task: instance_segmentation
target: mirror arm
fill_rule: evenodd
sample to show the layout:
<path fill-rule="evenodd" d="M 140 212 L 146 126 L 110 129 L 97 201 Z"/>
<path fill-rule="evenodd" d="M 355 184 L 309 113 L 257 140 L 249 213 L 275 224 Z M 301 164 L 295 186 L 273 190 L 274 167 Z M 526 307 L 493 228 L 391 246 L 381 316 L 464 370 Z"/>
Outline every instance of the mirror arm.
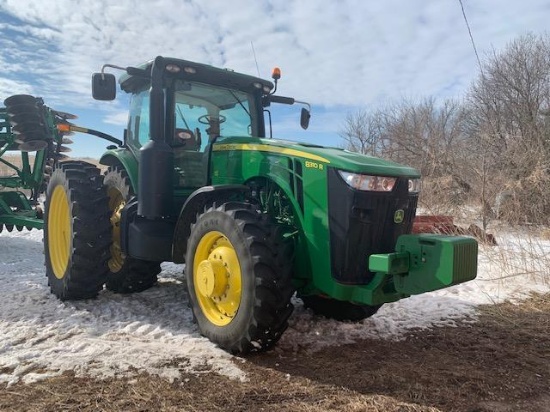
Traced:
<path fill-rule="evenodd" d="M 124 71 L 128 74 L 131 75 L 150 77 L 150 73 L 147 71 L 139 68 L 131 67 L 124 67 L 116 65 L 110 64 L 104 64 L 101 69 L 102 79 L 104 79 L 105 69 L 107 67 L 116 69 Z"/>
<path fill-rule="evenodd" d="M 311 112 L 311 105 L 308 103 L 304 101 L 295 100 L 295 103 L 297 103 L 307 106 L 307 110 Z"/>
<path fill-rule="evenodd" d="M 126 68 L 120 66 L 109 64 L 104 64 L 101 69 L 102 78 L 104 81 L 105 68 L 108 67 L 117 69 L 126 71 Z"/>

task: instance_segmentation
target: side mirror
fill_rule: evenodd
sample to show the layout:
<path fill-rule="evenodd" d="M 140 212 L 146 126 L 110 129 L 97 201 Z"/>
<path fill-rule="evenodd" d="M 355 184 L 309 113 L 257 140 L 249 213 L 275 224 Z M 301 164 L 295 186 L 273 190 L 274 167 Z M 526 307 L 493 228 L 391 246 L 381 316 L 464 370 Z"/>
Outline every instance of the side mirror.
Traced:
<path fill-rule="evenodd" d="M 311 116 L 310 112 L 305 108 L 302 108 L 301 111 L 300 123 L 301 127 L 305 130 L 307 129 L 309 125 L 309 121 Z"/>
<path fill-rule="evenodd" d="M 116 79 L 114 75 L 107 73 L 94 73 L 92 76 L 92 95 L 95 100 L 110 101 L 115 99 L 116 95 Z"/>

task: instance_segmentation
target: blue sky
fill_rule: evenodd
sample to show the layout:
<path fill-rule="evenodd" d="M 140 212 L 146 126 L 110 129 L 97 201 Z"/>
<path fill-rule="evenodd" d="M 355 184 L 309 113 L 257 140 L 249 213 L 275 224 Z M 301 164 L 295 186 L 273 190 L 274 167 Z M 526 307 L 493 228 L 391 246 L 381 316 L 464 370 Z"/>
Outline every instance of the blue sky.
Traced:
<path fill-rule="evenodd" d="M 309 131 L 299 129 L 299 109 L 282 111 L 274 121 L 275 136 L 336 146 L 341 144 L 338 134 L 346 113 L 406 98 L 419 98 L 426 96 L 462 98 L 479 72 L 458 0 L 393 0 L 377 1 L 355 0 L 207 0 L 157 0 L 153 2 L 140 0 L 47 0 L 0 0 L 0 101 L 13 94 L 28 93 L 43 97 L 49 107 L 79 115 L 78 124 L 121 137 L 126 119 L 127 99 L 121 98 L 114 102 L 95 102 L 90 95 L 91 73 L 99 70 L 105 62 L 128 67 L 160 55 L 183 58 L 255 75 L 257 71 L 251 46 L 253 42 L 261 77 L 269 78 L 273 66 L 279 66 L 283 74 L 278 93 L 310 102 L 314 109 Z M 550 0 L 463 0 L 480 56 L 501 49 L 511 40 L 529 31 L 539 35 L 545 32 L 550 16 Z M 77 134 L 74 138 L 73 155 L 98 157 L 108 143 L 90 136 Z"/>

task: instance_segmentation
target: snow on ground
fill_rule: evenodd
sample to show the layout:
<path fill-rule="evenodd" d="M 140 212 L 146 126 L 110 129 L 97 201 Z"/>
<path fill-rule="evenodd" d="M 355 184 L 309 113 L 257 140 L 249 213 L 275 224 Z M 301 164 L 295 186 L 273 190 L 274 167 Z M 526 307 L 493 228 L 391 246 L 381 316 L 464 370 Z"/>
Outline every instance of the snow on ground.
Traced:
<path fill-rule="evenodd" d="M 182 267 L 174 264 L 165 265 L 159 285 L 145 292 L 125 297 L 104 290 L 97 299 L 77 302 L 61 302 L 50 293 L 45 274 L 42 239 L 42 231 L 0 233 L 0 382 L 14 383 L 21 379 L 28 382 L 73 370 L 78 375 L 88 375 L 100 377 L 118 376 L 144 371 L 171 379 L 181 376 L 179 371 L 194 372 L 212 370 L 231 377 L 245 379 L 244 375 L 233 362 L 230 356 L 199 335 L 193 322 L 181 281 Z"/>
<path fill-rule="evenodd" d="M 182 283 L 182 265 L 164 264 L 158 286 L 139 294 L 124 297 L 104 290 L 97 299 L 77 302 L 60 302 L 49 292 L 43 261 L 42 231 L 0 233 L 0 383 L 30 382 L 60 374 L 65 371 L 74 371 L 77 376 L 109 377 L 114 376 L 130 376 L 142 372 L 158 375 L 170 380 L 179 377 L 182 372 L 201 373 L 212 371 L 237 379 L 247 379 L 234 358 L 200 336 L 193 322 Z M 550 292 L 550 277 L 547 272 L 548 260 L 534 258 L 550 254 L 550 242 L 528 240 L 518 243 L 518 236 L 498 238 L 500 246 L 481 248 L 478 279 L 455 287 L 414 297 L 383 306 L 375 317 L 356 324 L 337 322 L 314 316 L 296 300 L 296 309 L 291 319 L 289 328 L 277 346 L 276 351 L 314 351 L 323 347 L 340 345 L 364 338 L 398 339 L 411 329 L 455 324 L 456 319 L 475 319 L 475 305 L 525 297 L 532 291 Z"/>

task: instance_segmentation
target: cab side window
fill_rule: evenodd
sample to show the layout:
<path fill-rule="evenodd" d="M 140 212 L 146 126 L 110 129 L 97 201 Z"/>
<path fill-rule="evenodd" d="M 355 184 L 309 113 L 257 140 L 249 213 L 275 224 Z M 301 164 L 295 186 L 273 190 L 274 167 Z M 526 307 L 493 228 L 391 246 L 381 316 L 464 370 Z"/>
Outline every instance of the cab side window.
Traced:
<path fill-rule="evenodd" d="M 130 107 L 128 130 L 127 137 L 132 146 L 137 147 L 143 146 L 149 139 L 149 91 L 148 89 L 132 96 Z"/>

